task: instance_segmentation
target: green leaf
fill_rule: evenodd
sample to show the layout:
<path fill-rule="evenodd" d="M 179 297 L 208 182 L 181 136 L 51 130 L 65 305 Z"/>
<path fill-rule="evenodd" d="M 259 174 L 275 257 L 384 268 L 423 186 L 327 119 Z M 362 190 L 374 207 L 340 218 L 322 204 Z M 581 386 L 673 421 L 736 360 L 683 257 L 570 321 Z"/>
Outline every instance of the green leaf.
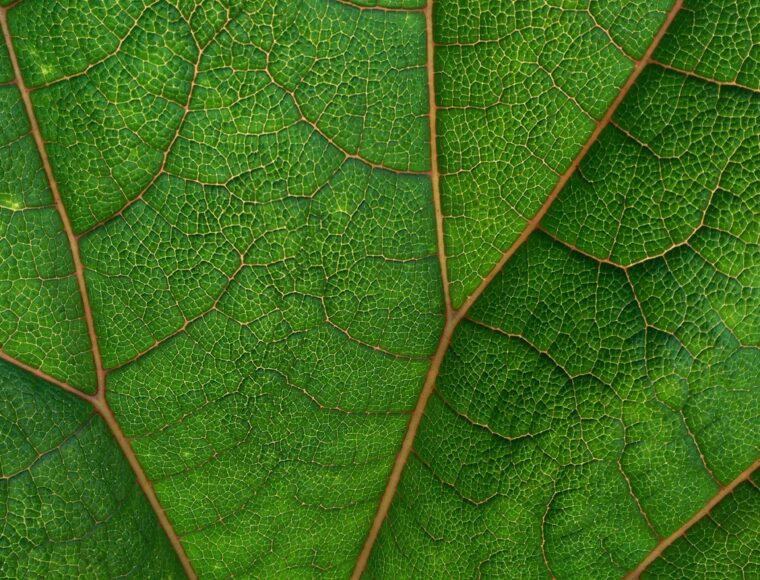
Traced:
<path fill-rule="evenodd" d="M 0 550 L 0 575 L 7 578 L 78 577 L 181 577 L 182 571 L 132 472 L 104 422 L 87 403 L 0 360 L 0 392 L 3 403 L 0 409 L 0 510 L 3 522 Z"/>
<path fill-rule="evenodd" d="M 758 574 L 759 566 L 753 551 L 758 544 L 760 525 L 758 517 L 760 513 L 760 496 L 757 492 L 757 480 L 756 476 L 738 487 L 711 511 L 710 516 L 700 519 L 690 531 L 688 537 L 681 537 L 657 559 L 653 561 L 647 574 L 656 577 L 707 577 L 726 578 L 736 576 L 741 572 L 748 578 Z"/>
<path fill-rule="evenodd" d="M 760 337 L 760 100 L 760 2 L 504 0 L 265 0 L 0 0 L 0 364 L 0 496 L 5 522 L 0 533 L 0 576 L 91 576 L 418 577 L 751 577 L 760 573 L 757 560 Z"/>

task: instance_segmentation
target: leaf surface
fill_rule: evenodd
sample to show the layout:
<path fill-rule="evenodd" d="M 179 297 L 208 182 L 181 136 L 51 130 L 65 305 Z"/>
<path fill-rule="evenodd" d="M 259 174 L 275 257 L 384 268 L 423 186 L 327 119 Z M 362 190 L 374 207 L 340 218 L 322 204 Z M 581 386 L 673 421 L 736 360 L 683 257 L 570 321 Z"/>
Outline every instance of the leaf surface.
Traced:
<path fill-rule="evenodd" d="M 301 2 L 0 0 L 4 44 L 0 49 L 0 238 L 0 385 L 7 393 L 0 417 L 2 486 L 7 514 L 0 554 L 6 575 L 211 576 L 501 577 L 614 577 L 646 570 L 656 576 L 752 574 L 757 487 L 752 479 L 760 446 L 758 251 L 759 4 L 662 1 L 550 2 L 305 0 Z M 131 548 L 112 554 L 115 537 Z"/>
<path fill-rule="evenodd" d="M 87 403 L 0 360 L 0 388 L 3 404 L 0 410 L 0 483 L 1 513 L 3 518 L 0 570 L 2 577 L 144 577 L 148 576 L 181 577 L 181 567 L 140 488 L 132 471 L 104 422 Z"/>

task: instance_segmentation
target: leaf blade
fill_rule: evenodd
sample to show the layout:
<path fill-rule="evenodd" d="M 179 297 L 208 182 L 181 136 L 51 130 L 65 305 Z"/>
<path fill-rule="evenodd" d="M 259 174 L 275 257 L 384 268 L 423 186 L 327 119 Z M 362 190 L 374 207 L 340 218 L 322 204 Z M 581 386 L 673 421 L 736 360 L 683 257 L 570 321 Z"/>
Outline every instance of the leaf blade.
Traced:
<path fill-rule="evenodd" d="M 0 361 L 0 387 L 4 403 L 0 413 L 0 429 L 2 468 L 0 478 L 4 521 L 2 554 L 0 570 L 7 577 L 26 577 L 54 575 L 84 575 L 106 577 L 133 574 L 151 578 L 182 577 L 182 569 L 128 465 L 106 426 L 89 405 L 41 380 Z M 131 549 L 113 550 L 113 541 L 122 542 Z"/>

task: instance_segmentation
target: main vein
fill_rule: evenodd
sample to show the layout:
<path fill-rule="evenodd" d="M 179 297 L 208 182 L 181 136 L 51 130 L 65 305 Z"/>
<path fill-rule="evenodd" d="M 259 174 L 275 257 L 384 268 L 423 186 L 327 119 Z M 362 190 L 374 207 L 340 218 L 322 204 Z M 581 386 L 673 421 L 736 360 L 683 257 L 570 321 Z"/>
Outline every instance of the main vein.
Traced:
<path fill-rule="evenodd" d="M 435 86 L 435 43 L 433 25 L 433 0 L 429 0 L 424 10 L 426 26 L 426 62 L 428 93 L 429 135 L 429 141 L 431 172 L 431 182 L 435 214 L 436 228 L 437 249 L 447 320 L 452 317 L 453 312 L 448 279 L 447 255 L 445 249 L 445 241 L 444 218 L 442 207 L 440 191 L 440 173 L 438 160 L 437 131 L 437 104 Z"/>
<path fill-rule="evenodd" d="M 79 249 L 78 239 L 74 232 L 62 199 L 32 103 L 30 91 L 23 78 L 7 20 L 7 13 L 12 6 L 0 7 L 0 24 L 14 75 L 14 81 L 21 96 L 36 146 L 53 199 L 69 244 L 79 292 L 82 303 L 84 319 L 91 345 L 96 374 L 97 388 L 94 396 L 87 395 L 68 385 L 42 372 L 3 354 L 2 358 L 19 366 L 63 389 L 74 394 L 91 403 L 104 420 L 128 461 L 135 474 L 137 481 L 153 509 L 159 522 L 164 530 L 186 574 L 191 578 L 196 577 L 191 565 L 178 536 L 174 530 L 127 438 L 124 434 L 107 402 L 106 395 L 106 373 L 103 366 L 92 310 L 87 290 L 84 269 Z"/>
<path fill-rule="evenodd" d="M 517 238 L 502 255 L 498 262 L 458 309 L 452 310 L 449 294 L 446 265 L 443 220 L 438 176 L 437 145 L 431 142 L 431 159 L 439 260 L 441 265 L 446 303 L 446 322 L 415 408 L 367 537 L 357 560 L 352 576 L 352 580 L 358 580 L 364 571 L 373 548 L 396 493 L 404 468 L 413 449 L 413 444 L 428 402 L 434 390 L 441 366 L 455 330 L 468 311 L 519 248 L 538 227 L 540 222 L 603 131 L 611 121 L 614 114 L 644 69 L 651 61 L 653 54 L 681 7 L 683 0 L 676 0 L 654 38 L 642 57 L 634 63 L 633 70 L 602 118 L 597 122 L 593 131 L 569 166 L 562 174 L 542 205 Z M 424 11 L 426 27 L 428 84 L 430 104 L 430 129 L 431 141 L 436 140 L 436 101 L 434 80 L 435 74 L 433 24 L 433 0 L 428 0 Z"/>
<path fill-rule="evenodd" d="M 727 496 L 731 494 L 740 484 L 750 479 L 754 472 L 760 468 L 760 458 L 751 465 L 734 479 L 731 483 L 722 488 L 698 511 L 686 522 L 669 536 L 662 539 L 640 564 L 630 573 L 625 576 L 625 580 L 637 580 L 640 576 L 649 566 L 656 559 L 671 545 L 677 540 L 682 537 L 697 523 L 709 514 L 713 508 Z"/>
<path fill-rule="evenodd" d="M 84 316 L 88 334 L 90 339 L 97 379 L 97 394 L 105 390 L 105 376 L 91 309 L 85 283 L 84 268 L 81 261 L 77 239 L 75 235 L 69 218 L 62 202 L 59 188 L 54 175 L 33 107 L 29 90 L 23 79 L 7 21 L 7 8 L 0 8 L 0 23 L 12 66 L 17 87 L 21 95 L 31 129 L 31 133 L 34 139 L 48 184 L 50 189 L 70 247 L 77 283 L 83 306 Z"/>

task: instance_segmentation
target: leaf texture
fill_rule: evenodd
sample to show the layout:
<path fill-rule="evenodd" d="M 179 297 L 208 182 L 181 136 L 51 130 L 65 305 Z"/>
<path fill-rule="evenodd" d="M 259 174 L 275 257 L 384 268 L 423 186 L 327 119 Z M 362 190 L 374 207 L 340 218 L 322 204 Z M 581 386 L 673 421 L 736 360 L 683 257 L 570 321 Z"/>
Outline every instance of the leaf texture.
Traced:
<path fill-rule="evenodd" d="M 594 578 L 646 574 L 656 577 L 751 577 L 758 573 L 756 468 L 760 446 L 759 321 L 760 4 L 754 0 L 676 1 L 321 0 L 248 2 L 227 0 L 0 0 L 0 170 L 0 474 L 5 520 L 0 536 L 1 576 L 273 577 L 436 577 Z"/>
<path fill-rule="evenodd" d="M 77 577 L 181 577 L 181 568 L 130 468 L 104 422 L 88 404 L 0 360 L 0 387 L 3 403 L 0 413 L 0 493 L 3 524 L 0 548 L 0 575 L 6 578 Z"/>

